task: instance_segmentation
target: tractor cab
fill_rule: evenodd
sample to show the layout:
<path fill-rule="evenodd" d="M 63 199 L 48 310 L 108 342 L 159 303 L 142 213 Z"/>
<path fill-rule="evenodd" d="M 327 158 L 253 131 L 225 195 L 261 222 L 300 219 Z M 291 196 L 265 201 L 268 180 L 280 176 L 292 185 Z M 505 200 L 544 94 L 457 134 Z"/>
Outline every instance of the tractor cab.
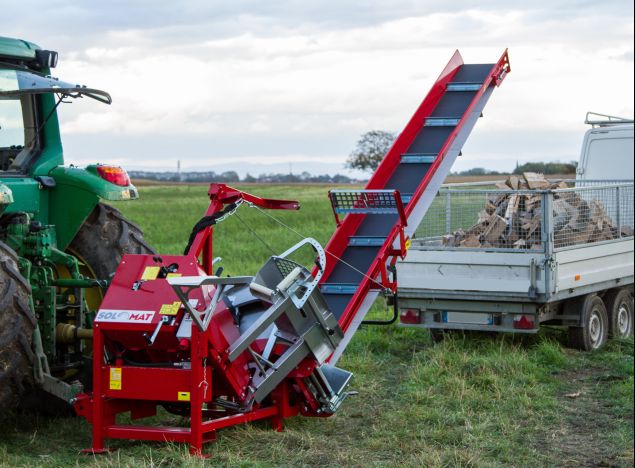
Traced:
<path fill-rule="evenodd" d="M 99 305 L 109 280 L 124 254 L 146 254 L 154 251 L 145 243 L 140 228 L 129 221 L 115 208 L 100 201 L 132 200 L 139 196 L 123 168 L 94 163 L 82 168 L 65 164 L 57 112 L 60 104 L 87 97 L 109 105 L 112 99 L 107 92 L 63 81 L 51 76 L 51 69 L 57 65 L 57 53 L 20 39 L 0 37 L 0 284 L 5 293 L 0 310 L 0 417 L 21 402 L 31 401 L 39 405 L 52 395 L 55 401 L 69 402 L 90 380 L 90 356 L 93 316 Z"/>
<path fill-rule="evenodd" d="M 17 39 L 0 37 L 0 215 L 6 216 L 27 213 L 31 221 L 50 226 L 56 231 L 58 249 L 65 250 L 101 199 L 111 201 L 136 199 L 139 194 L 123 168 L 99 164 L 92 164 L 82 168 L 65 164 L 58 115 L 60 105 L 81 98 L 87 98 L 111 105 L 111 97 L 108 92 L 52 77 L 51 71 L 57 64 L 57 52 L 42 49 L 32 43 Z"/>
<path fill-rule="evenodd" d="M 71 99 L 86 97 L 108 104 L 112 102 L 111 97 L 107 92 L 77 84 L 73 84 L 30 70 L 12 68 L 7 64 L 4 68 L 0 68 L 0 172 L 24 174 L 40 155 L 42 147 L 41 134 L 48 121 L 53 115 L 60 103 L 67 102 Z M 42 112 L 42 108 L 38 95 L 49 94 L 55 95 L 55 101 L 53 109 L 46 114 Z"/>

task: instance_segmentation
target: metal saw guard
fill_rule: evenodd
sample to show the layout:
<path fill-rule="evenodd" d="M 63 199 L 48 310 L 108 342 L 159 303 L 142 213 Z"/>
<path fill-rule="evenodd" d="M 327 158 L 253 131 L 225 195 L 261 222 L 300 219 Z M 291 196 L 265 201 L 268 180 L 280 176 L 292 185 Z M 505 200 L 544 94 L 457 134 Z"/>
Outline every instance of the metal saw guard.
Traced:
<path fill-rule="evenodd" d="M 309 375 L 306 385 L 309 390 L 323 406 L 317 409 L 321 412 L 334 412 L 347 395 L 345 391 L 352 374 L 324 363 L 332 353 L 343 338 L 343 332 L 329 309 L 317 285 L 326 266 L 326 256 L 322 246 L 314 239 L 307 237 L 278 256 L 272 256 L 254 277 L 221 278 L 216 276 L 204 276 L 169 278 L 168 282 L 175 292 L 201 332 L 205 333 L 211 321 L 214 312 L 225 291 L 235 286 L 248 284 L 252 293 L 262 298 L 271 304 L 249 328 L 230 346 L 227 358 L 232 363 L 245 351 L 251 355 L 254 373 L 242 406 L 244 411 L 250 409 L 254 402 L 260 403 L 305 359 L 310 358 L 317 364 L 315 374 Z M 189 292 L 206 285 L 216 286 L 212 300 L 203 313 L 196 310 L 190 304 Z M 308 269 L 288 258 L 305 245 L 312 247 L 316 254 L 317 275 L 313 277 Z M 267 342 L 261 355 L 252 348 L 253 342 L 267 334 Z M 286 351 L 273 361 L 270 355 L 276 344 L 287 344 Z"/>

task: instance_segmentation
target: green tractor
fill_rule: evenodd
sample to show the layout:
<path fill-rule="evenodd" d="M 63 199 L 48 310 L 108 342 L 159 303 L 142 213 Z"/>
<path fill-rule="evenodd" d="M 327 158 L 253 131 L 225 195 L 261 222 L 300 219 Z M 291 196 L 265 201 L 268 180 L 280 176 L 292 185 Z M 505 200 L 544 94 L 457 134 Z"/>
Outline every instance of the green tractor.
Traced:
<path fill-rule="evenodd" d="M 92 98 L 110 105 L 111 99 L 107 92 L 63 82 L 50 76 L 50 69 L 56 66 L 57 54 L 22 40 L 0 37 L 0 416 L 7 414 L 25 401 L 40 402 L 49 400 L 43 396 L 55 395 L 51 402 L 71 401 L 74 395 L 90 385 L 92 320 L 111 277 L 124 253 L 147 253 L 153 251 L 144 241 L 142 231 L 112 207 L 99 201 L 133 200 L 139 197 L 125 170 L 118 167 L 96 164 L 81 168 L 64 165 L 57 111 L 59 105 L 80 98 Z"/>

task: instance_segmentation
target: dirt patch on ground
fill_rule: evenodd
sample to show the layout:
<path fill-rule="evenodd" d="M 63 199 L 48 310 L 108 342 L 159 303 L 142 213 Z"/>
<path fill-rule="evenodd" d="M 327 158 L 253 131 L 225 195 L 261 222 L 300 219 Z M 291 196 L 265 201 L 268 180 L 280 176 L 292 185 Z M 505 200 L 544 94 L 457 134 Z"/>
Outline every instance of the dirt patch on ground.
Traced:
<path fill-rule="evenodd" d="M 606 440 L 606 435 L 612 433 L 611 429 L 615 424 L 615 415 L 612 415 L 606 402 L 600 398 L 605 383 L 615 377 L 607 376 L 605 368 L 590 368 L 579 371 L 564 372 L 557 377 L 564 383 L 564 389 L 558 397 L 561 404 L 562 418 L 560 424 L 545 432 L 545 438 L 539 444 L 539 450 L 548 452 L 553 460 L 558 460 L 557 465 L 571 467 L 595 467 L 633 465 L 633 450 L 628 453 L 616 453 L 615 447 Z M 632 415 L 625 415 L 628 419 L 632 420 Z"/>

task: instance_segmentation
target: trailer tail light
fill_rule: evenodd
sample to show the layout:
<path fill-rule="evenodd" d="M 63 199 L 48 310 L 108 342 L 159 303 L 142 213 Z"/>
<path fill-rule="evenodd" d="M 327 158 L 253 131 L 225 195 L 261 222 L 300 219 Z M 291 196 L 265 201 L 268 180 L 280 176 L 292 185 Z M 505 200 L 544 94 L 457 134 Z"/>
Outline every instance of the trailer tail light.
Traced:
<path fill-rule="evenodd" d="M 131 182 L 128 174 L 123 168 L 114 166 L 102 165 L 98 165 L 96 169 L 100 177 L 105 180 L 115 185 L 126 187 L 130 185 Z"/>
<path fill-rule="evenodd" d="M 419 309 L 400 309 L 400 322 L 404 324 L 421 324 L 421 313 Z"/>
<path fill-rule="evenodd" d="M 535 328 L 534 316 L 530 315 L 519 315 L 514 318 L 513 327 L 516 329 L 521 329 L 526 330 Z"/>

